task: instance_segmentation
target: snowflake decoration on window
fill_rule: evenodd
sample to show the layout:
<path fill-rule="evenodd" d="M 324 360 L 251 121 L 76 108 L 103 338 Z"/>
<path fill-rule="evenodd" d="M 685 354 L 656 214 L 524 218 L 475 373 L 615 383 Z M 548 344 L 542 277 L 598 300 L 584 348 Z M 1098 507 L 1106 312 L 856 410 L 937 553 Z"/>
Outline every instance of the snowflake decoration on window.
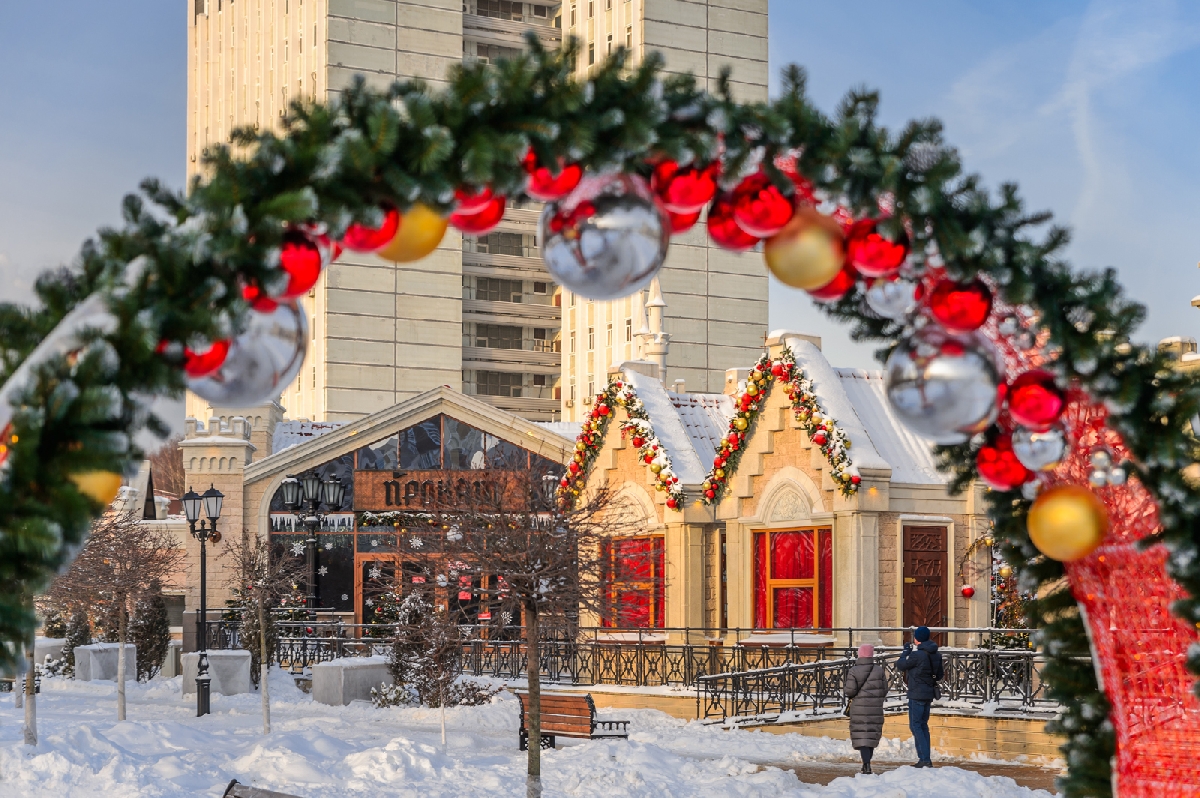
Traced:
<path fill-rule="evenodd" d="M 414 537 L 410 539 L 410 544 L 412 548 L 418 549 L 423 547 L 424 543 L 422 538 L 418 537 Z"/>
<path fill-rule="evenodd" d="M 377 547 L 379 544 L 377 539 L 372 539 L 370 542 L 371 547 Z"/>
<path fill-rule="evenodd" d="M 293 555 L 298 556 L 303 555 L 305 547 L 303 543 L 297 542 L 291 545 Z"/>
<path fill-rule="evenodd" d="M 377 567 L 372 567 L 368 572 L 371 579 L 376 579 L 380 578 L 382 571 Z"/>
<path fill-rule="evenodd" d="M 325 542 L 324 546 L 326 550 L 332 550 L 333 548 L 333 543 L 331 542 Z"/>
<path fill-rule="evenodd" d="M 513 617 L 512 613 L 508 611 L 503 611 L 500 615 L 501 622 L 506 625 L 512 621 Z"/>
<path fill-rule="evenodd" d="M 328 573 L 328 569 L 326 566 L 322 566 L 317 569 L 318 575 L 322 576 L 326 576 Z"/>
<path fill-rule="evenodd" d="M 367 607 L 373 607 L 375 603 L 373 599 L 366 599 L 365 603 Z"/>
<path fill-rule="evenodd" d="M 349 598 L 348 594 L 344 593 L 342 594 L 341 595 L 341 600 L 343 601 L 347 601 L 350 599 Z"/>

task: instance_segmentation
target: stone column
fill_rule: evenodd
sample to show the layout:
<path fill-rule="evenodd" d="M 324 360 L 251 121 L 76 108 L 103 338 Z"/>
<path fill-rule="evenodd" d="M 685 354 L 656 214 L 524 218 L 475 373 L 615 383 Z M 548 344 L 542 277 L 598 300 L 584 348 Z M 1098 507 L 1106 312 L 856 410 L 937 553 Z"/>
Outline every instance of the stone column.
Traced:
<path fill-rule="evenodd" d="M 229 594 L 229 581 L 231 574 L 221 553 L 241 537 L 244 523 L 244 468 L 253 458 L 256 448 L 251 442 L 252 426 L 242 417 L 232 417 L 226 425 L 215 417 L 210 419 L 207 427 L 191 417 L 185 421 L 185 437 L 181 444 L 185 475 L 185 486 L 201 494 L 211 486 L 224 493 L 221 517 L 216 526 L 222 537 L 218 544 L 209 543 L 207 562 L 208 607 L 221 608 Z M 185 532 L 186 567 L 185 604 L 186 610 L 197 610 L 199 605 L 199 543 Z"/>
<path fill-rule="evenodd" d="M 704 624 L 704 527 L 696 524 L 668 524 L 665 533 L 666 583 L 664 587 L 666 606 L 665 620 L 668 627 L 702 628 Z M 688 642 L 681 638 L 678 642 Z M 698 634 L 697 639 L 704 637 Z"/>

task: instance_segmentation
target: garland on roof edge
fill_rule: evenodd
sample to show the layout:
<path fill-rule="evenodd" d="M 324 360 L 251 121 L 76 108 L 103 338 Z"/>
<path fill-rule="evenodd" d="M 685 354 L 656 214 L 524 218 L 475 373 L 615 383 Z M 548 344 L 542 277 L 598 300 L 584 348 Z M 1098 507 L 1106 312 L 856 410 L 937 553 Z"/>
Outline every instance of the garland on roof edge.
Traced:
<path fill-rule="evenodd" d="M 0 381 L 4 382 L 0 489 L 0 665 L 11 667 L 37 623 L 28 596 L 39 591 L 81 545 L 89 523 L 116 493 L 113 477 L 128 472 L 144 455 L 132 439 L 143 428 L 165 437 L 169 427 L 149 411 L 149 396 L 181 394 L 185 368 L 203 376 L 255 322 L 250 307 L 264 311 L 311 276 L 314 239 L 324 256 L 336 241 L 363 244 L 406 213 L 405 231 L 423 232 L 452 210 L 479 212 L 530 196 L 530 181 L 552 181 L 572 170 L 650 176 L 659 164 L 711 166 L 726 190 L 753 176 L 757 192 L 810 203 L 819 214 L 865 220 L 885 240 L 909 239 L 908 274 L 921 281 L 940 273 L 965 284 L 980 277 L 1020 318 L 1011 335 L 1036 334 L 1054 374 L 1108 407 L 1108 425 L 1121 435 L 1132 457 L 1125 466 L 1156 498 L 1163 529 L 1147 541 L 1167 544 L 1167 572 L 1188 594 L 1172 608 L 1190 624 L 1200 624 L 1200 493 L 1180 473 L 1194 456 L 1188 421 L 1200 412 L 1196 377 L 1174 371 L 1166 356 L 1129 340 L 1146 311 L 1125 296 L 1113 272 L 1073 272 L 1060 257 L 1069 235 L 1060 227 L 1038 232 L 1050 215 L 1029 212 L 1011 183 L 991 194 L 961 164 L 935 120 L 914 121 L 895 133 L 876 124 L 878 94 L 855 89 L 829 118 L 808 101 L 800 68 L 785 69 L 780 97 L 770 103 L 734 102 L 726 72 L 711 95 L 691 75 L 666 75 L 656 54 L 629 69 L 622 50 L 582 81 L 573 76 L 577 42 L 552 53 L 531 40 L 529 54 L 493 65 L 455 65 L 445 91 L 433 92 L 420 81 L 401 81 L 385 92 L 372 91 L 360 80 L 335 104 L 294 103 L 280 133 L 243 129 L 204 155 L 205 175 L 183 196 L 150 179 L 123 202 L 123 224 L 86 243 L 76 264 L 37 280 L 38 308 L 0 304 Z M 1051 697 L 1061 702 L 1069 775 L 1063 786 L 1067 796 L 1107 794 L 1115 740 L 1092 665 L 1087 637 L 1059 562 L 1039 556 L 1024 527 L 1031 502 L 1016 488 L 990 492 L 996 540 L 1038 599 L 1030 604 Z M 852 280 L 829 297 L 824 312 L 849 324 L 854 340 L 878 340 L 886 353 L 911 331 L 904 321 L 873 312 L 872 284 Z M 938 449 L 958 489 L 975 479 L 980 440 Z M 75 325 L 71 336 L 37 349 L 65 320 Z M 713 236 L 737 233 L 710 214 L 708 225 Z M 96 294 L 104 299 L 103 312 L 80 311 Z M 1200 671 L 1200 647 L 1192 647 L 1188 667 Z"/>
<path fill-rule="evenodd" d="M 707 505 L 719 503 L 728 488 L 730 478 L 736 473 L 743 452 L 742 448 L 761 413 L 761 408 L 775 383 L 784 385 L 795 418 L 830 464 L 830 477 L 844 496 L 850 496 L 857 492 L 861 477 L 849 458 L 850 440 L 834 419 L 823 411 L 816 396 L 814 384 L 797 365 L 789 347 L 784 347 L 780 357 L 774 361 L 765 353 L 752 368 L 745 388 L 734 397 L 735 412 L 703 484 L 701 501 Z"/>

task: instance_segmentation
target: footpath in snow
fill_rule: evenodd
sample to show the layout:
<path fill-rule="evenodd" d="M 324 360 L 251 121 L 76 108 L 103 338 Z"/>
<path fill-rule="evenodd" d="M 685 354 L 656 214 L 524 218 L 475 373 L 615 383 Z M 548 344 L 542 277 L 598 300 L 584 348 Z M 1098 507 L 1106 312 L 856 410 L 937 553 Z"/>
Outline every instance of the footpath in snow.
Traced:
<path fill-rule="evenodd" d="M 314 702 L 279 671 L 272 672 L 272 735 L 262 736 L 259 694 L 212 697 L 213 715 L 196 719 L 194 695 L 183 698 L 179 678 L 128 685 L 128 721 L 115 722 L 115 683 L 45 679 L 38 700 L 39 746 L 22 744 L 23 710 L 14 708 L 11 694 L 0 695 L 0 795 L 26 798 L 220 796 L 230 780 L 310 798 L 353 796 L 420 796 L 426 798 L 477 796 L 525 796 L 525 753 L 517 751 L 517 699 L 503 693 L 488 706 L 447 709 L 447 748 L 440 743 L 439 711 L 426 709 L 377 709 L 364 702 L 335 708 Z M 821 798 L 948 798 L 978 796 L 989 798 L 1049 798 L 1050 793 L 1020 787 L 1010 778 L 985 776 L 950 765 L 924 771 L 905 766 L 880 775 L 836 778 L 826 786 L 803 784 L 793 772 L 764 764 L 795 767 L 807 762 L 844 760 L 855 755 L 848 742 L 798 735 L 732 731 L 681 721 L 654 710 L 601 710 L 601 715 L 631 720 L 630 739 L 571 743 L 543 755 L 545 796 L 646 796 L 753 796 Z M 912 761 L 911 743 L 885 739 L 876 757 Z"/>

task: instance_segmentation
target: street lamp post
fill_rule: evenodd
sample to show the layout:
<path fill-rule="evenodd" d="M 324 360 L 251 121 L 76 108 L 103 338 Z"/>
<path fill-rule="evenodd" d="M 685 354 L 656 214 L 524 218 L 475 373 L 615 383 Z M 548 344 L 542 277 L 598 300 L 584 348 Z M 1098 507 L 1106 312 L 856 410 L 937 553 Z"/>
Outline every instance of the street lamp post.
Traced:
<path fill-rule="evenodd" d="M 284 505 L 289 511 L 295 513 L 308 534 L 305 542 L 308 577 L 306 589 L 306 604 L 310 611 L 315 610 L 318 598 L 316 590 L 316 533 L 327 515 L 339 510 L 344 497 L 345 486 L 333 476 L 323 482 L 315 471 L 310 471 L 298 477 L 288 476 L 281 485 Z M 323 502 L 326 506 L 326 512 L 321 513 L 317 510 Z"/>
<path fill-rule="evenodd" d="M 200 609 L 197 618 L 197 644 L 198 656 L 196 681 L 197 695 L 197 717 L 210 714 L 210 676 L 208 672 L 207 648 L 206 563 L 206 543 L 211 540 L 214 545 L 219 542 L 221 536 L 217 528 L 217 522 L 220 517 L 224 495 L 211 484 L 209 489 L 200 495 L 190 488 L 182 498 L 186 517 L 189 523 L 191 535 L 200 542 Z M 201 520 L 200 515 L 202 507 L 208 521 Z"/>

